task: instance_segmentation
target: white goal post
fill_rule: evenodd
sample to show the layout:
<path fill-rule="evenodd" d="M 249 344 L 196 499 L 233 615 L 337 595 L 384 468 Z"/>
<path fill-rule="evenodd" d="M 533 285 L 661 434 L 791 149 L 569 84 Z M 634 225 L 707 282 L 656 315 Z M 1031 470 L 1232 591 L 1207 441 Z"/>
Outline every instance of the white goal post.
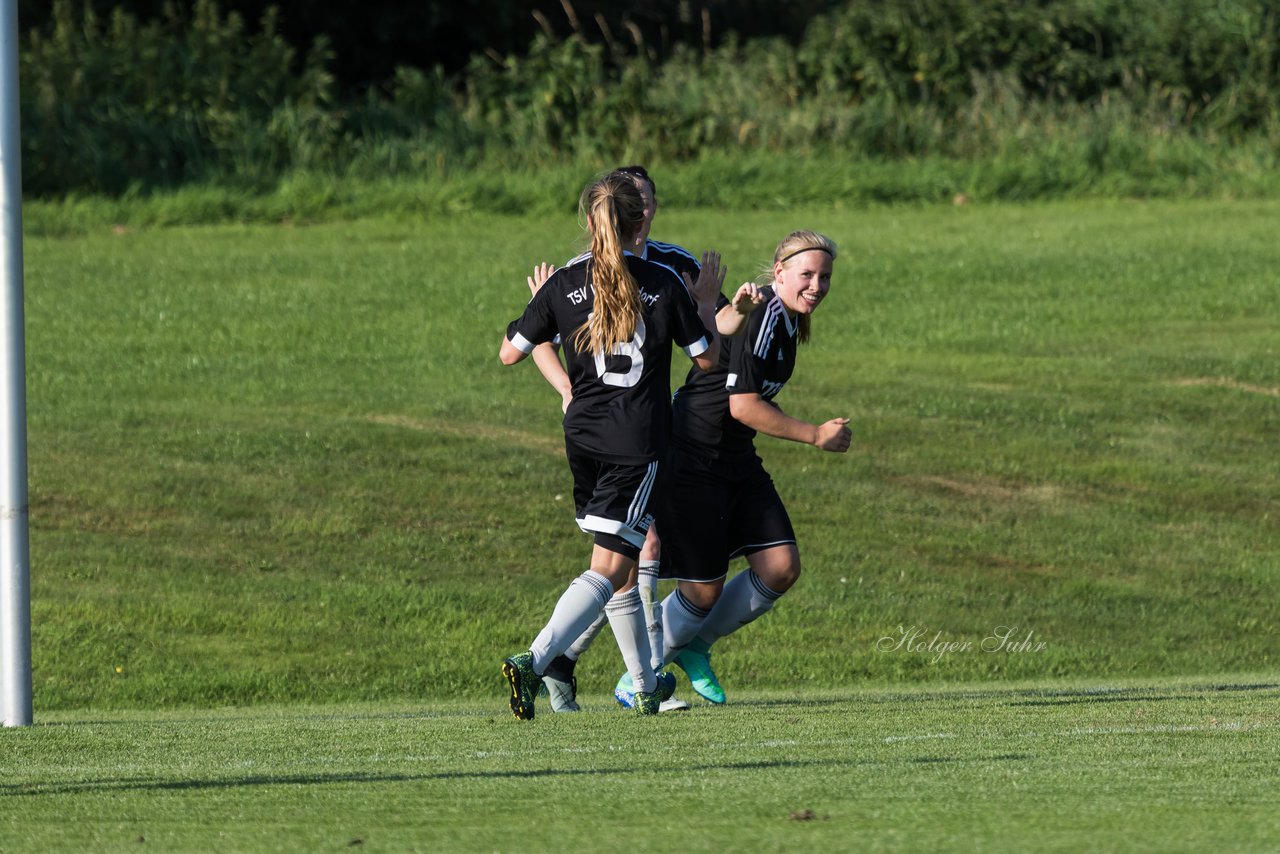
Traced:
<path fill-rule="evenodd" d="M 0 306 L 0 444 L 0 581 L 0 698 L 3 704 L 3 723 L 5 727 L 28 726 L 32 723 L 32 663 L 31 654 L 26 421 L 24 309 L 23 304 L 22 214 L 17 0 L 0 0 L 0 285 L 4 291 Z"/>

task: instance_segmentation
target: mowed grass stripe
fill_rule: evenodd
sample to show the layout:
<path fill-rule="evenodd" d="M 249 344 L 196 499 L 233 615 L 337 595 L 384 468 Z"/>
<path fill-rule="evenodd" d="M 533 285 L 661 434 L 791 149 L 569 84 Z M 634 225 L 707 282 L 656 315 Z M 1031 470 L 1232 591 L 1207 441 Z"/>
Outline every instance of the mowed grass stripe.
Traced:
<path fill-rule="evenodd" d="M 641 827 L 689 850 L 796 850 L 819 844 L 835 850 L 900 850 L 920 846 L 979 852 L 993 845 L 1023 849 L 1185 850 L 1213 843 L 1225 850 L 1260 850 L 1280 839 L 1267 770 L 1280 758 L 1276 681 L 1238 675 L 1189 682 L 1116 684 L 1043 682 L 1032 685 L 746 694 L 741 702 L 644 720 L 596 702 L 588 712 L 520 722 L 478 704 L 305 706 L 148 713 L 62 712 L 28 730 L 4 732 L 3 783 L 6 837 L 45 850 L 119 850 L 143 840 L 166 849 L 256 851 L 361 845 L 373 850 L 505 850 L 511 838 L 510 817 L 545 813 L 520 840 L 528 851 L 550 851 L 630 837 Z"/>

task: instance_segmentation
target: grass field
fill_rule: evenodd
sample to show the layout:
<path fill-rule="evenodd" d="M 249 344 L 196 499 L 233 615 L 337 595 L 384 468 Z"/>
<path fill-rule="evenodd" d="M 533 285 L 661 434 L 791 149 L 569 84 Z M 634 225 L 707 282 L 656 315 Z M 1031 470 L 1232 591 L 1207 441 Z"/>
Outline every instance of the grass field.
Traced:
<path fill-rule="evenodd" d="M 578 246 L 574 221 L 475 216 L 426 221 L 370 220 L 312 227 L 221 226 L 29 239 L 26 250 L 35 698 L 40 710 L 495 696 L 495 661 L 530 641 L 568 578 L 581 571 L 589 545 L 573 526 L 556 399 L 529 364 L 502 369 L 495 354 L 505 323 L 521 310 L 533 260 L 568 258 Z M 1280 288 L 1275 202 L 1118 203 L 738 214 L 664 211 L 655 233 L 696 247 L 719 246 L 736 281 L 751 276 L 786 231 L 802 225 L 830 232 L 842 246 L 832 290 L 781 404 L 803 418 L 852 417 L 856 444 L 843 458 L 769 439 L 759 445 L 796 522 L 807 574 L 771 616 L 717 649 L 727 683 L 747 689 L 865 682 L 1188 675 L 1274 670 L 1280 648 L 1277 615 Z M 1033 633 L 1044 649 L 1010 656 L 883 653 L 875 644 L 901 630 L 975 643 L 1003 626 Z M 612 682 L 616 654 L 584 658 L 584 684 Z"/>
<path fill-rule="evenodd" d="M 583 713 L 516 722 L 487 704 L 367 704 L 160 712 L 54 713 L 33 729 L 1 733 L 0 828 L 6 851 L 567 851 L 649 846 L 691 851 L 1116 851 L 1267 851 L 1280 842 L 1280 820 L 1274 808 L 1274 771 L 1280 759 L 1280 687 L 1273 679 L 987 685 L 877 690 L 751 692 L 730 705 L 639 719 L 594 696 Z"/>
<path fill-rule="evenodd" d="M 573 527 L 555 398 L 530 365 L 501 369 L 496 345 L 527 297 L 523 278 L 536 260 L 562 261 L 578 249 L 573 218 L 495 216 L 134 230 L 27 239 L 26 288 L 35 728 L 0 733 L 0 850 L 132 848 L 140 837 L 167 850 L 464 849 L 585 847 L 637 832 L 697 849 L 740 848 L 1274 849 L 1280 842 L 1267 784 L 1276 762 L 1280 436 L 1279 202 L 1120 202 L 740 213 L 663 210 L 654 236 L 724 252 L 732 281 L 750 277 L 784 233 L 801 226 L 829 232 L 842 247 L 832 290 L 780 404 L 802 418 L 852 417 L 855 447 L 843 458 L 772 440 L 759 443 L 798 528 L 806 574 L 772 614 L 716 647 L 730 705 L 641 723 L 606 710 L 619 659 L 606 639 L 578 667 L 593 713 L 520 726 L 508 716 L 497 662 L 531 640 L 589 548 Z M 586 796 L 620 809 L 570 822 Z"/>

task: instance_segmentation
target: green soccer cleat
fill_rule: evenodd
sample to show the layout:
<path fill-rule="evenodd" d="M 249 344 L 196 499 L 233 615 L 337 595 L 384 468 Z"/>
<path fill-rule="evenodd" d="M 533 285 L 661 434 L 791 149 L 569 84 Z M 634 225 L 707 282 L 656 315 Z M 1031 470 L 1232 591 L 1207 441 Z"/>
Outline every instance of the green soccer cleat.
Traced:
<path fill-rule="evenodd" d="M 674 663 L 687 673 L 694 692 L 713 704 L 723 704 L 726 700 L 726 696 L 710 664 L 710 653 L 685 648 L 674 656 Z"/>
<path fill-rule="evenodd" d="M 644 716 L 657 715 L 660 710 L 661 700 L 659 691 L 652 692 L 635 692 L 634 697 L 634 704 L 633 708 L 638 716 Z"/>
<path fill-rule="evenodd" d="M 504 661 L 502 670 L 510 688 L 511 695 L 509 700 L 511 711 L 518 720 L 533 720 L 535 715 L 534 702 L 542 681 L 533 670 L 533 658 L 531 652 L 525 652 L 510 657 Z"/>
<path fill-rule="evenodd" d="M 635 708 L 635 697 L 634 682 L 630 672 L 624 672 L 616 684 L 614 694 L 616 701 L 624 708 Z M 672 674 L 664 671 L 657 673 L 657 686 L 655 691 L 660 703 L 665 703 L 672 699 L 676 685 L 676 677 Z M 683 708 L 688 708 L 687 703 Z"/>

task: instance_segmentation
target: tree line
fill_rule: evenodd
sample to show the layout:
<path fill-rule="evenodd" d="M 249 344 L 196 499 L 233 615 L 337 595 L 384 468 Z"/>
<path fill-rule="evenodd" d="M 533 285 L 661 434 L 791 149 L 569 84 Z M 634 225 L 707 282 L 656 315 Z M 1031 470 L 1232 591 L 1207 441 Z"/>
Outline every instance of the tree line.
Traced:
<path fill-rule="evenodd" d="M 287 42 L 304 50 L 321 38 L 333 49 L 332 73 L 341 92 L 354 92 L 390 79 L 398 66 L 441 67 L 449 74 L 462 70 L 473 54 L 504 56 L 523 51 L 536 34 L 549 32 L 567 36 L 576 29 L 596 35 L 632 39 L 632 30 L 657 52 L 666 56 L 676 44 L 716 46 L 731 34 L 741 38 L 779 36 L 798 41 L 811 17 L 839 6 L 838 0 L 517 0 L 416 0 L 220 0 L 221 10 L 238 15 L 250 25 L 257 24 L 270 10 L 278 32 Z M 172 14 L 188 14 L 193 0 L 83 0 L 82 5 L 103 21 L 120 12 L 144 23 L 161 20 Z M 54 18 L 54 6 L 47 0 L 19 0 L 19 20 L 21 29 L 44 29 Z"/>
<path fill-rule="evenodd" d="M 410 176 L 487 164 L 515 169 L 579 159 L 693 159 L 711 152 L 833 154 L 845 160 L 1049 158 L 1055 169 L 1192 169 L 1217 146 L 1249 143 L 1255 151 L 1280 151 L 1280 11 L 1268 0 L 1059 0 L 962 0 L 741 4 L 743 9 L 789 10 L 792 31 L 753 35 L 711 28 L 724 3 L 667 2 L 520 4 L 479 0 L 466 6 L 476 42 L 460 40 L 455 58 L 428 38 L 406 54 L 389 50 L 380 69 L 343 78 L 338 3 L 326 30 L 308 38 L 289 36 L 285 5 L 273 4 L 251 19 L 235 9 L 236 0 L 198 0 L 135 12 L 103 0 L 54 0 L 41 24 L 25 29 L 20 47 L 24 188 L 37 195 L 142 192 L 194 182 L 223 182 L 264 189 L 296 170 L 354 177 Z M 372 4 L 362 27 L 380 23 L 408 42 L 412 22 L 433 11 L 463 27 L 455 4 L 427 2 L 378 16 Z M 653 38 L 638 22 L 660 27 Z"/>

